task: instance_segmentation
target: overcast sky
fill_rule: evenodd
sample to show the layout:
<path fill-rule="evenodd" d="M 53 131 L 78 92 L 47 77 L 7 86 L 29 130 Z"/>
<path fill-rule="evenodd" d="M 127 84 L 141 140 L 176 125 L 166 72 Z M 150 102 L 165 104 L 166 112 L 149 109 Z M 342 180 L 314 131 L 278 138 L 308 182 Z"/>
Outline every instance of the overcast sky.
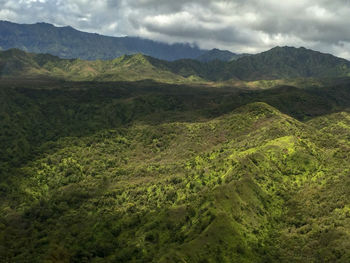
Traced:
<path fill-rule="evenodd" d="M 202 48 L 210 49 L 215 47 L 239 53 L 247 52 L 254 53 L 266 50 L 277 45 L 302 46 L 333 54 L 350 59 L 350 0 L 212 0 L 69 0 L 0 0 L 0 20 L 7 20 L 20 23 L 48 22 L 59 26 L 70 25 L 80 30 L 115 36 L 138 36 L 168 42 L 184 42 L 195 43 Z"/>

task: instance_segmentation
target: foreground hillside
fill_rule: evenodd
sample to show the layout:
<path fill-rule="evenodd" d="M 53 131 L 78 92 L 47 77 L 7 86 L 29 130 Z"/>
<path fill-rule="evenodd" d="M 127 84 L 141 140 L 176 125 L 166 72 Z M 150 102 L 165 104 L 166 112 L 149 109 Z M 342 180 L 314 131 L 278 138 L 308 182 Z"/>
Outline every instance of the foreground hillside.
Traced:
<path fill-rule="evenodd" d="M 11 82 L 11 87 L 0 87 L 1 146 L 0 189 L 0 260 L 6 262 L 348 262 L 350 258 L 349 228 L 350 119 L 349 110 L 350 85 L 346 82 L 326 88 L 308 88 L 284 87 L 262 91 L 250 91 L 234 89 L 208 89 L 156 84 L 152 82 L 124 83 L 72 83 L 64 82 L 27 84 Z"/>

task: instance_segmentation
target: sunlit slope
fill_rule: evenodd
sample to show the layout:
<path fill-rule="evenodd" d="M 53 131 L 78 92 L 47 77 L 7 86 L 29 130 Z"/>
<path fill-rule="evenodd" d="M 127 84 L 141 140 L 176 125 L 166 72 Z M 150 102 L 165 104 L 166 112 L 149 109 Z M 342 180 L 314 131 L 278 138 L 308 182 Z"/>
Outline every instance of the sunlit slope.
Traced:
<path fill-rule="evenodd" d="M 86 61 L 77 59 L 73 60 L 60 59 L 51 55 L 33 54 L 27 53 L 15 49 L 0 53 L 0 75 L 4 78 L 48 78 L 69 80 L 78 81 L 133 81 L 147 79 L 152 79 L 161 82 L 190 82 L 200 80 L 199 77 L 186 78 L 191 76 L 184 76 L 174 73 L 164 66 L 167 62 L 159 60 L 139 54 L 129 56 L 125 55 L 110 61 Z"/>
<path fill-rule="evenodd" d="M 286 78 L 288 79 L 299 78 L 310 78 L 308 77 L 319 78 L 349 76 L 350 70 L 350 61 L 330 55 L 311 50 L 310 49 L 289 47 L 276 47 L 272 49 L 252 56 L 247 56 L 231 62 L 226 66 L 225 70 L 218 74 L 219 78 L 224 79 L 230 79 L 233 72 L 237 78 L 244 80 L 278 79 Z"/>
<path fill-rule="evenodd" d="M 274 89 L 251 91 L 232 89 L 195 88 L 188 86 L 159 84 L 152 82 L 87 83 L 49 82 L 16 83 L 10 80 L 11 85 L 18 85 L 18 88 L 0 87 L 0 156 L 1 162 L 10 162 L 17 165 L 35 156 L 36 147 L 43 143 L 57 140 L 61 137 L 72 136 L 85 136 L 100 130 L 105 129 L 122 127 L 139 121 L 149 124 L 178 121 L 187 122 L 194 122 L 203 121 L 229 113 L 241 106 L 254 102 L 264 102 L 299 120 L 306 120 L 322 115 L 327 115 L 333 112 L 343 111 L 350 107 L 350 90 L 348 84 L 325 88 L 300 89 L 293 87 L 283 87 Z"/>
<path fill-rule="evenodd" d="M 140 54 L 132 55 L 125 55 L 112 60 L 102 61 L 103 60 L 90 61 L 75 59 L 63 59 L 50 55 L 28 53 L 14 49 L 6 51 L 0 51 L 0 78 L 50 78 L 75 81 L 133 81 L 151 79 L 158 82 L 169 83 L 199 83 L 229 85 L 253 88 L 269 88 L 280 84 L 295 83 L 310 86 L 318 85 L 324 83 L 326 79 L 331 79 L 350 76 L 350 62 L 334 56 L 302 48 L 282 47 L 277 47 L 268 51 L 258 54 L 244 57 L 228 62 L 216 60 L 209 62 L 201 62 L 196 60 L 184 59 L 171 62 L 161 60 Z"/>
<path fill-rule="evenodd" d="M 82 137 L 66 137 L 41 147 L 41 154 L 18 169 L 12 171 L 17 175 L 11 179 L 8 188 L 2 188 L 1 219 L 2 258 L 15 260 L 78 262 L 85 260 L 93 262 L 133 262 L 137 261 L 160 262 L 261 262 L 288 262 L 306 259 L 317 262 L 318 258 L 327 258 L 328 262 L 345 262 L 348 258 L 349 223 L 346 217 L 349 194 L 346 186 L 349 169 L 348 148 L 339 148 L 340 141 L 336 138 L 329 139 L 329 134 L 310 123 L 304 124 L 284 114 L 264 103 L 252 103 L 215 119 L 199 122 L 173 122 L 153 125 L 136 123 L 129 127 L 102 130 L 91 135 Z"/>

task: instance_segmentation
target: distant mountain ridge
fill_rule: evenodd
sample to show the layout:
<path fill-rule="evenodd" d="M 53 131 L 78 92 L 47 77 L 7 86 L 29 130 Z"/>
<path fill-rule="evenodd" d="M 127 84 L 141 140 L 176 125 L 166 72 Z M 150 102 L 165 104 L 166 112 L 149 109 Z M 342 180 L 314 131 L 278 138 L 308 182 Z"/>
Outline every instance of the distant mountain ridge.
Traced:
<path fill-rule="evenodd" d="M 304 48 L 282 47 L 277 47 L 259 54 L 243 57 L 233 61 L 227 62 L 217 60 L 206 62 L 201 62 L 197 60 L 185 59 L 170 62 L 139 54 L 122 56 L 112 60 L 103 61 L 99 60 L 91 61 L 76 59 L 63 59 L 47 54 L 34 54 L 15 49 L 0 52 L 0 77 L 48 77 L 60 79 L 79 81 L 87 80 L 100 81 L 133 81 L 147 79 L 152 79 L 156 81 L 170 83 L 241 80 L 246 81 L 302 78 L 333 78 L 350 76 L 350 61 Z"/>
<path fill-rule="evenodd" d="M 93 80 L 94 81 L 131 81 L 149 79 L 161 82 L 187 82 L 189 69 L 186 68 L 187 63 L 180 67 L 186 69 L 179 73 L 176 69 L 177 65 L 182 65 L 182 60 L 175 62 L 170 62 L 143 55 L 144 54 L 125 55 L 111 60 L 101 61 L 103 60 L 90 61 L 78 59 L 64 59 L 48 54 L 41 54 L 29 53 L 16 49 L 12 49 L 5 51 L 0 51 L 0 77 L 21 78 L 49 78 L 79 81 Z M 199 65 L 202 63 L 192 60 Z M 195 74 L 200 70 L 192 72 Z"/>
<path fill-rule="evenodd" d="M 98 60 L 96 59 L 109 60 L 127 54 L 142 53 L 157 58 L 165 60 L 175 60 L 183 58 L 195 58 L 205 53 L 207 50 L 202 50 L 195 46 L 188 44 L 168 44 L 140 38 L 136 37 L 113 37 L 79 31 L 69 26 L 63 27 L 57 27 L 47 23 L 25 24 L 18 24 L 6 21 L 0 21 L 0 49 L 5 50 L 13 48 L 17 48 L 28 52 L 39 53 L 47 53 L 58 56 L 62 58 L 78 58 L 86 60 Z"/>
<path fill-rule="evenodd" d="M 231 61 L 236 60 L 241 57 L 248 56 L 248 54 L 238 54 L 231 52 L 227 50 L 220 50 L 215 48 L 215 49 L 210 50 L 196 58 L 198 60 L 202 62 L 207 62 L 215 60 L 227 61 Z"/>
<path fill-rule="evenodd" d="M 285 46 L 283 47 L 276 47 L 264 52 L 251 56 L 242 57 L 236 61 L 230 62 L 222 76 L 220 78 L 225 79 L 230 78 L 233 71 L 239 79 L 253 80 L 262 79 L 292 78 L 305 77 L 324 78 L 322 77 L 348 76 L 350 71 L 350 63 L 348 60 L 302 47 L 298 48 Z"/>

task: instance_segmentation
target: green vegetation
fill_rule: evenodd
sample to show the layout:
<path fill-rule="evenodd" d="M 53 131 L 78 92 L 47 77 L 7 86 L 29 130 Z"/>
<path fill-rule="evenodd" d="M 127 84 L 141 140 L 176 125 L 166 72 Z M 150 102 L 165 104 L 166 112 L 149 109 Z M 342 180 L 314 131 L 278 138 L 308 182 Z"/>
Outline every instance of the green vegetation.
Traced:
<path fill-rule="evenodd" d="M 18 78 L 19 75 L 22 78 L 46 78 L 79 81 L 93 80 L 96 81 L 133 81 L 151 79 L 161 82 L 175 83 L 194 82 L 206 82 L 199 77 L 188 74 L 180 74 L 188 69 L 181 66 L 179 72 L 175 72 L 177 68 L 175 65 L 174 73 L 166 66 L 171 63 L 142 55 L 143 54 L 129 55 L 124 55 L 111 61 L 85 61 L 78 59 L 74 59 L 68 60 L 49 55 L 27 53 L 16 49 L 0 52 L 0 73 L 2 78 Z"/>
<path fill-rule="evenodd" d="M 350 192 L 350 113 L 350 87 L 348 79 L 330 80 L 314 80 L 311 86 L 298 79 L 288 84 L 303 83 L 302 88 L 286 86 L 262 90 L 252 90 L 224 87 L 220 88 L 162 84 L 151 81 L 127 82 L 73 82 L 42 80 L 3 80 L 0 85 L 0 262 L 350 262 Z M 65 62 L 79 65 L 80 61 L 63 61 L 50 56 L 26 55 L 25 65 L 48 65 L 49 61 L 57 60 L 55 67 L 62 69 Z M 150 67 L 144 56 L 123 57 L 109 63 L 128 65 L 136 72 L 144 63 Z M 19 73 L 25 71 L 23 64 L 12 63 Z M 102 62 L 91 62 L 95 67 L 102 66 Z"/>
<path fill-rule="evenodd" d="M 0 51 L 0 78 L 7 78 L 47 78 L 74 81 L 134 81 L 150 79 L 163 83 L 176 83 L 195 84 L 215 86 L 245 86 L 249 88 L 269 88 L 275 85 L 295 85 L 299 87 L 310 86 L 321 86 L 325 83 L 330 84 L 329 80 L 350 77 L 350 62 L 344 59 L 302 48 L 277 47 L 269 51 L 260 54 L 247 56 L 228 62 L 217 60 L 206 62 L 201 62 L 196 60 L 184 59 L 171 62 L 161 60 L 140 54 L 130 55 L 124 55 L 115 59 L 104 61 L 100 60 L 94 61 L 86 61 L 78 59 L 62 59 L 49 55 L 27 53 L 16 49 L 5 51 Z"/>
<path fill-rule="evenodd" d="M 252 56 L 243 57 L 235 61 L 230 62 L 223 71 L 220 72 L 219 79 L 229 79 L 232 73 L 235 72 L 235 76 L 243 80 L 256 80 L 290 78 L 288 79 L 301 78 L 299 77 L 306 78 L 312 77 L 316 78 L 335 77 L 340 77 L 349 76 L 350 62 L 344 59 L 338 58 L 329 54 L 325 54 L 304 48 L 284 47 L 276 47 L 268 51 Z"/>

